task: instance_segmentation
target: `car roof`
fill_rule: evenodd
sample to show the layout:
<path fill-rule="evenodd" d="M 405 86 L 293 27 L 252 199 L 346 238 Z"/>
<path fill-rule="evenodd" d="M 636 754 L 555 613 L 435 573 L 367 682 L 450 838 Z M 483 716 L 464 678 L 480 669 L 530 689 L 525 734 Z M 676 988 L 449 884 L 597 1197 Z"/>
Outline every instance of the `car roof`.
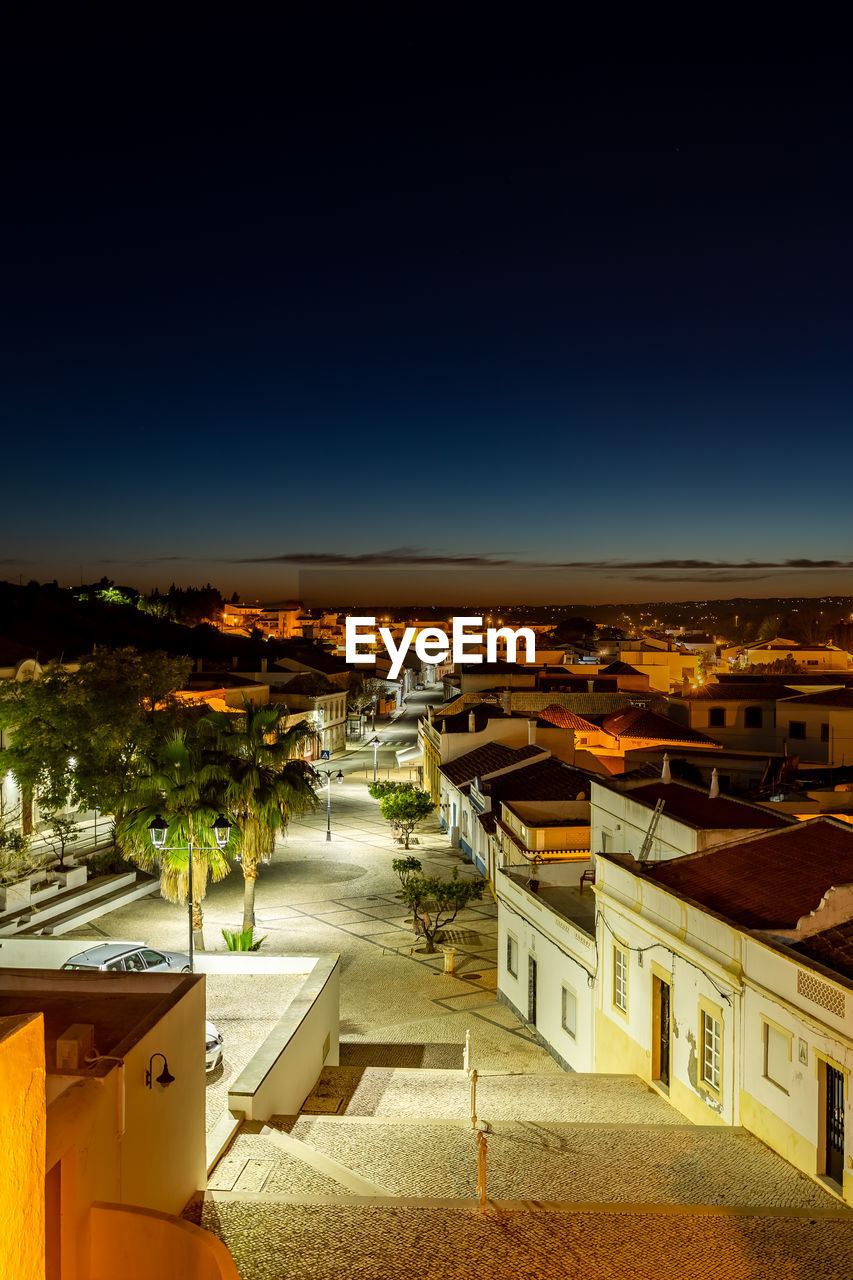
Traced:
<path fill-rule="evenodd" d="M 86 949 L 67 958 L 66 963 L 84 960 L 93 964 L 101 964 L 143 948 L 149 949 L 145 943 L 140 942 L 136 943 L 116 943 L 100 944 Z"/>

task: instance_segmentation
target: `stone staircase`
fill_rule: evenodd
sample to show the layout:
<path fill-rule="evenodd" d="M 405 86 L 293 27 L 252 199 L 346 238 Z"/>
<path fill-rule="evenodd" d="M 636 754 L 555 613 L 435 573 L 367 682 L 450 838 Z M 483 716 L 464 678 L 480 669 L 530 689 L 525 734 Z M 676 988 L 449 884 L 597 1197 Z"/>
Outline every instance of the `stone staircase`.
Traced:
<path fill-rule="evenodd" d="M 485 1075 L 478 1080 L 477 1113 L 488 1125 L 486 1212 L 476 1203 L 477 1147 L 469 1112 L 469 1082 L 463 1071 L 341 1067 L 326 1069 L 300 1114 L 242 1126 L 209 1180 L 208 1188 L 187 1205 L 184 1216 L 225 1240 L 244 1280 L 336 1280 L 344 1276 L 434 1280 L 518 1280 L 518 1276 L 599 1280 L 760 1280 L 783 1275 L 789 1280 L 832 1280 L 853 1273 L 853 1214 L 743 1130 L 688 1125 L 661 1096 L 633 1076 Z"/>
<path fill-rule="evenodd" d="M 61 936 L 119 907 L 158 890 L 160 881 L 140 872 L 130 870 L 118 874 L 94 876 L 84 884 L 65 889 L 54 883 L 42 890 L 36 889 L 27 905 L 0 913 L 0 936 L 22 937 L 40 935 Z"/>
<path fill-rule="evenodd" d="M 477 1110 L 480 1125 L 488 1129 L 488 1197 L 500 1201 L 725 1205 L 787 1208 L 801 1206 L 826 1207 L 833 1203 L 826 1193 L 741 1129 L 690 1125 L 655 1091 L 633 1076 L 490 1074 L 478 1079 Z M 463 1071 L 341 1067 L 326 1069 L 298 1117 L 274 1117 L 268 1124 L 244 1124 L 207 1185 L 219 1198 L 270 1197 L 301 1202 L 372 1198 L 394 1202 L 472 1199 L 476 1191 L 477 1153 L 470 1113 L 470 1084 Z"/>

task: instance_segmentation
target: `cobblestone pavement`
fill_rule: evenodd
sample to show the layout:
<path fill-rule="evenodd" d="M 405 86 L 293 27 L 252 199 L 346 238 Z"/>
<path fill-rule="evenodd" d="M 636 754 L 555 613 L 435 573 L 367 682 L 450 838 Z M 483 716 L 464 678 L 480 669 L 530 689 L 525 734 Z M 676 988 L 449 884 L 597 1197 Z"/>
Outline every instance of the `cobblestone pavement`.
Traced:
<path fill-rule="evenodd" d="M 194 1202 L 188 1215 L 227 1242 L 244 1280 L 465 1280 L 482 1277 L 486 1280 L 844 1280 L 853 1274 L 853 1234 L 849 1220 L 804 1216 L 608 1211 L 557 1212 L 501 1209 L 486 1215 L 454 1207 L 360 1207 L 354 1204 L 299 1206 L 253 1200 Z"/>
<path fill-rule="evenodd" d="M 746 1132 L 724 1128 L 670 1125 L 653 1130 L 646 1126 L 615 1127 L 532 1122 L 517 1124 L 502 1122 L 488 1134 L 488 1192 L 495 1199 L 747 1206 L 835 1208 L 835 1199 Z M 433 1124 L 382 1124 L 300 1116 L 290 1134 L 401 1197 L 463 1197 L 475 1194 L 477 1175 L 476 1145 L 470 1127 Z"/>
<path fill-rule="evenodd" d="M 216 1175 L 212 1181 L 226 1189 L 232 1188 L 231 1172 L 237 1175 L 247 1162 L 270 1165 L 268 1172 L 260 1171 L 264 1178 L 259 1179 L 265 1192 L 308 1198 L 319 1196 L 340 1196 L 346 1193 L 344 1187 L 337 1181 L 315 1170 L 302 1161 L 289 1155 L 271 1142 L 261 1133 L 252 1132 L 244 1125 L 231 1145 L 226 1158 L 217 1165 Z"/>
<path fill-rule="evenodd" d="M 477 1086 L 477 1114 L 490 1122 L 505 1120 L 541 1120 L 584 1123 L 685 1124 L 684 1118 L 656 1092 L 634 1076 L 559 1074 L 480 1075 Z M 340 1098 L 337 1116 L 426 1117 L 465 1119 L 470 1116 L 470 1084 L 463 1071 L 368 1069 L 342 1067 L 324 1069 L 312 1097 Z"/>
<path fill-rule="evenodd" d="M 304 981 L 306 975 L 292 974 L 229 975 L 212 974 L 206 976 L 207 1015 L 224 1037 L 222 1065 L 208 1076 L 206 1088 L 206 1119 L 209 1132 L 227 1106 L 228 1089 L 287 1008 Z"/>

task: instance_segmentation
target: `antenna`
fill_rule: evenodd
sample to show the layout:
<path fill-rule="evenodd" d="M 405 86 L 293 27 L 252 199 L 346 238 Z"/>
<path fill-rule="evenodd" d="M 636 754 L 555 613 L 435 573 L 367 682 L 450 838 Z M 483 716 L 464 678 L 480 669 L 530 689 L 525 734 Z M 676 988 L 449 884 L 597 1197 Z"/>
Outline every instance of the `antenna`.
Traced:
<path fill-rule="evenodd" d="M 665 804 L 665 802 L 662 798 L 657 801 L 649 823 L 649 826 L 645 836 L 637 858 L 638 863 L 646 861 L 651 850 L 653 838 Z"/>

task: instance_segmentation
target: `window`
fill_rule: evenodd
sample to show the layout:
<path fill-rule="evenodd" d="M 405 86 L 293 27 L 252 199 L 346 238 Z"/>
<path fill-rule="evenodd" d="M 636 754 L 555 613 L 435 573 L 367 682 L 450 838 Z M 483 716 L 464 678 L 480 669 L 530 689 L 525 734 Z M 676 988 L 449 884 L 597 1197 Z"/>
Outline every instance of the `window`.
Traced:
<path fill-rule="evenodd" d="M 150 968 L 166 964 L 165 957 L 160 953 L 150 949 L 144 949 L 141 953 L 147 967 Z"/>
<path fill-rule="evenodd" d="M 762 728 L 762 708 L 758 706 L 746 707 L 744 714 L 744 728 L 753 728 Z"/>
<path fill-rule="evenodd" d="M 561 1019 L 562 1027 L 572 1038 L 576 1038 L 577 1006 L 576 992 L 563 983 L 562 990 L 562 1006 Z"/>
<path fill-rule="evenodd" d="M 702 1028 L 702 1081 L 706 1084 L 715 1092 L 719 1093 L 721 1076 L 721 1052 L 722 1030 L 720 1021 L 704 1009 L 701 1014 Z"/>
<path fill-rule="evenodd" d="M 614 944 L 613 951 L 613 1005 L 622 1012 L 627 1012 L 627 991 L 628 975 L 627 952 L 620 947 Z"/>
<path fill-rule="evenodd" d="M 763 1027 L 764 1045 L 764 1063 L 763 1076 L 787 1093 L 790 1080 L 792 1041 L 792 1035 L 766 1020 Z"/>
<path fill-rule="evenodd" d="M 806 722 L 792 721 L 789 724 L 789 738 L 794 739 L 802 740 L 806 738 Z"/>
<path fill-rule="evenodd" d="M 516 938 L 512 935 L 508 933 L 507 938 L 506 967 L 510 975 L 514 977 L 518 977 L 518 943 Z"/>
<path fill-rule="evenodd" d="M 464 836 L 468 837 L 468 815 L 467 810 L 463 810 L 462 815 L 462 832 Z"/>
<path fill-rule="evenodd" d="M 120 958 L 106 964 L 105 968 L 110 971 L 124 971 L 124 961 Z"/>
<path fill-rule="evenodd" d="M 830 739 L 830 727 L 828 723 L 822 723 L 820 726 L 820 741 L 823 743 L 828 743 Z"/>
<path fill-rule="evenodd" d="M 719 707 L 712 707 L 709 712 L 709 720 L 708 722 L 710 727 L 725 727 L 725 708 Z"/>
<path fill-rule="evenodd" d="M 140 952 L 135 952 L 125 956 L 124 960 L 126 970 L 133 972 L 140 972 L 144 971 L 146 967 Z"/>

